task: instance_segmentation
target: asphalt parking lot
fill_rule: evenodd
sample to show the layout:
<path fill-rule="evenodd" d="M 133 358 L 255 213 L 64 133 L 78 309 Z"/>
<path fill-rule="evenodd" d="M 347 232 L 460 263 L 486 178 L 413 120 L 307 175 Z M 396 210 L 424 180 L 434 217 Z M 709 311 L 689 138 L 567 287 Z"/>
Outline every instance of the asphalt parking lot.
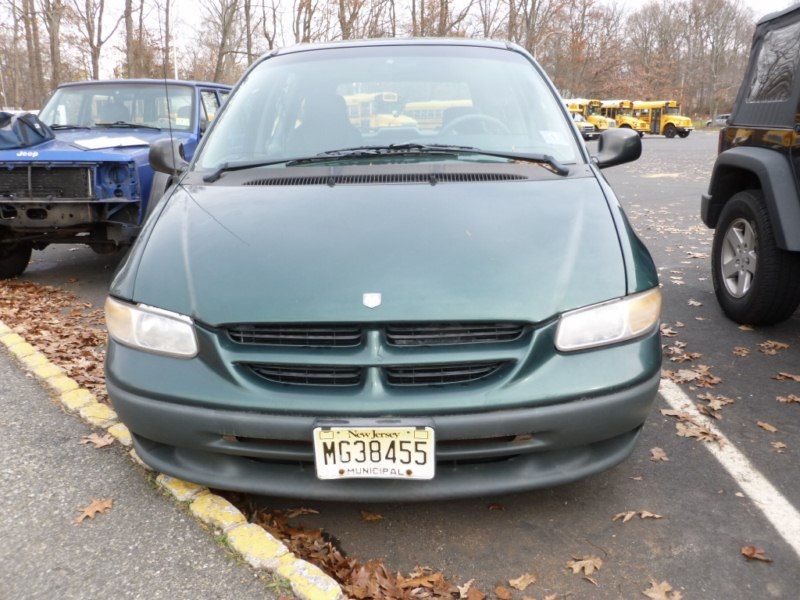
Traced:
<path fill-rule="evenodd" d="M 781 326 L 744 330 L 724 317 L 715 301 L 709 269 L 711 232 L 699 220 L 699 197 L 707 185 L 716 150 L 716 133 L 697 131 L 685 140 L 646 136 L 642 160 L 606 172 L 633 224 L 650 249 L 659 268 L 664 294 L 665 345 L 683 344 L 674 353 L 700 353 L 693 360 L 678 364 L 665 355 L 664 368 L 673 371 L 707 365 L 720 382 L 709 389 L 680 386 L 691 400 L 706 391 L 735 401 L 720 409 L 716 426 L 775 491 L 771 496 L 792 505 L 781 536 L 751 493 L 757 476 L 745 490 L 700 440 L 676 435 L 676 419 L 658 412 L 671 406 L 660 396 L 631 457 L 610 471 L 568 486 L 513 496 L 421 504 L 353 505 L 258 498 L 260 504 L 276 508 L 306 506 L 319 512 L 298 518 L 297 523 L 322 528 L 337 540 L 343 550 L 362 559 L 384 558 L 389 569 L 406 571 L 425 564 L 459 584 L 475 578 L 475 585 L 485 593 L 524 573 L 533 573 L 539 579 L 523 593 L 514 591 L 515 598 L 571 594 L 570 598 L 639 598 L 651 579 L 668 582 L 686 598 L 797 598 L 800 587 L 800 539 L 787 537 L 800 504 L 800 403 L 781 403 L 775 397 L 800 393 L 800 382 L 773 379 L 781 371 L 800 375 L 800 312 Z M 52 247 L 36 254 L 24 278 L 65 288 L 99 307 L 120 256 L 97 256 L 86 248 Z M 604 564 L 588 581 L 566 569 L 569 559 L 589 555 L 600 557 Z M 634 518 L 625 523 L 611 520 L 619 512 L 644 510 L 663 516 L 659 519 Z M 748 561 L 740 553 L 741 546 L 758 546 L 774 562 Z M 769 340 L 790 344 L 789 348 L 765 355 L 758 345 Z M 651 448 L 663 448 L 669 461 L 651 461 Z M 382 515 L 381 521 L 363 521 L 361 509 Z M 757 425 L 759 421 L 778 429 L 773 433 Z"/>

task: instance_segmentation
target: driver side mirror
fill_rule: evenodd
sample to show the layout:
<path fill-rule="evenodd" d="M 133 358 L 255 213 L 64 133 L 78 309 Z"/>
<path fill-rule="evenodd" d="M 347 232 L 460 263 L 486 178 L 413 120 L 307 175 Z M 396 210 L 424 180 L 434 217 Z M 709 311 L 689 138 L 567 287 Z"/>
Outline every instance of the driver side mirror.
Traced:
<path fill-rule="evenodd" d="M 180 141 L 169 138 L 165 138 L 156 141 L 151 144 L 149 151 L 149 164 L 154 171 L 165 173 L 172 175 L 176 175 L 184 171 L 188 166 L 188 162 L 185 160 L 183 146 Z"/>
<path fill-rule="evenodd" d="M 635 161 L 641 156 L 642 148 L 640 136 L 636 131 L 626 128 L 612 128 L 601 133 L 599 137 L 598 153 L 593 157 L 600 169 Z"/>

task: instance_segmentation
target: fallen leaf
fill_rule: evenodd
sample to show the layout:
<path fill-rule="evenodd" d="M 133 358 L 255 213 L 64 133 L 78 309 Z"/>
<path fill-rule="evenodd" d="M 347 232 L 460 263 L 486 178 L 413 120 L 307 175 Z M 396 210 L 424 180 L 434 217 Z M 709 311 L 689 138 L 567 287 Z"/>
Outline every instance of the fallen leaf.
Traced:
<path fill-rule="evenodd" d="M 725 406 L 734 403 L 734 400 L 724 395 L 715 395 L 708 392 L 697 395 L 698 399 L 705 400 L 708 402 L 708 408 L 714 411 L 719 411 Z"/>
<path fill-rule="evenodd" d="M 783 453 L 787 446 L 785 443 L 778 441 L 774 441 L 776 442 L 771 442 L 771 446 L 774 448 L 777 453 Z"/>
<path fill-rule="evenodd" d="M 661 519 L 664 517 L 663 516 L 646 510 L 642 510 L 639 514 L 641 519 Z"/>
<path fill-rule="evenodd" d="M 476 588 L 472 587 L 468 591 L 466 597 L 467 600 L 483 600 L 487 597 L 485 594 Z"/>
<path fill-rule="evenodd" d="M 741 498 L 745 497 L 745 496 L 742 492 L 738 491 L 734 493 L 734 495 Z"/>
<path fill-rule="evenodd" d="M 749 355 L 750 351 L 747 347 L 738 346 L 733 348 L 733 354 L 740 357 L 745 357 Z"/>
<path fill-rule="evenodd" d="M 625 512 L 618 513 L 612 517 L 612 522 L 620 520 L 625 523 L 632 519 L 636 515 L 636 511 L 627 511 Z"/>
<path fill-rule="evenodd" d="M 655 462 L 664 461 L 670 461 L 667 455 L 663 449 L 659 447 L 655 447 L 650 450 L 651 457 L 650 455 L 650 460 Z"/>
<path fill-rule="evenodd" d="M 460 586 L 457 586 L 458 591 L 460 600 L 468 597 L 468 593 L 471 587 L 475 580 L 474 578 L 468 581 L 464 584 Z"/>
<path fill-rule="evenodd" d="M 511 600 L 512 596 L 511 592 L 503 586 L 499 585 L 494 589 L 495 596 L 500 600 Z"/>
<path fill-rule="evenodd" d="M 754 328 L 750 325 L 743 324 L 741 325 L 737 328 L 743 331 L 753 331 Z"/>
<path fill-rule="evenodd" d="M 504 510 L 504 509 L 503 505 L 495 503 L 493 503 L 488 505 L 488 510 L 493 511 L 499 511 Z"/>
<path fill-rule="evenodd" d="M 800 375 L 796 375 L 785 372 L 780 372 L 772 378 L 780 381 L 784 381 L 789 380 L 800 383 Z"/>
<path fill-rule="evenodd" d="M 467 600 L 484 600 L 487 596 L 482 592 L 472 586 L 468 591 L 466 597 Z"/>
<path fill-rule="evenodd" d="M 681 328 L 685 327 L 685 325 L 684 323 L 680 321 L 676 321 L 674 325 L 675 325 L 675 327 Z"/>
<path fill-rule="evenodd" d="M 741 547 L 741 554 L 749 560 L 756 560 L 764 562 L 772 562 L 772 560 L 764 555 L 764 549 L 749 545 Z"/>
<path fill-rule="evenodd" d="M 776 355 L 779 351 L 784 350 L 789 348 L 789 344 L 779 342 L 772 340 L 768 340 L 759 344 L 760 351 L 766 355 Z"/>
<path fill-rule="evenodd" d="M 631 479 L 635 481 L 641 481 L 644 479 L 643 476 L 633 476 L 628 478 Z"/>
<path fill-rule="evenodd" d="M 662 336 L 667 337 L 674 337 L 678 335 L 678 333 L 672 329 L 672 328 L 665 324 L 660 325 L 660 329 Z"/>
<path fill-rule="evenodd" d="M 374 522 L 379 521 L 385 519 L 382 515 L 364 510 L 361 510 L 361 517 L 363 521 L 370 522 Z"/>
<path fill-rule="evenodd" d="M 785 403 L 800 403 L 800 396 L 795 395 L 791 394 L 787 396 L 777 396 L 776 398 L 778 402 Z"/>
<path fill-rule="evenodd" d="M 536 582 L 537 578 L 535 574 L 529 573 L 524 573 L 519 578 L 513 579 L 508 580 L 509 585 L 515 589 L 520 591 L 524 591 L 528 586 Z"/>
<path fill-rule="evenodd" d="M 572 560 L 567 562 L 566 567 L 572 570 L 572 574 L 579 574 L 582 570 L 585 576 L 590 576 L 596 571 L 600 569 L 603 563 L 602 559 L 596 556 L 588 555 L 589 556 L 577 557 L 572 556 Z"/>
<path fill-rule="evenodd" d="M 73 522 L 77 524 L 82 523 L 86 518 L 93 519 L 98 514 L 104 514 L 112 507 L 113 499 L 92 499 L 92 501 L 89 505 L 82 509 L 77 509 L 81 511 L 81 513 Z"/>
<path fill-rule="evenodd" d="M 708 258 L 708 254 L 703 253 L 699 252 L 693 252 L 687 251 L 687 254 L 686 252 L 688 258 L 701 259 Z"/>
<path fill-rule="evenodd" d="M 720 437 L 709 430 L 705 426 L 692 422 L 678 422 L 675 424 L 676 428 L 676 433 L 679 437 L 694 438 L 704 442 L 720 442 Z"/>
<path fill-rule="evenodd" d="M 653 600 L 681 600 L 682 596 L 679 591 L 674 591 L 671 585 L 666 580 L 659 583 L 652 579 L 650 581 L 650 587 L 642 592 L 644 595 Z"/>
<path fill-rule="evenodd" d="M 776 427 L 767 422 L 759 421 L 757 421 L 757 425 L 764 430 L 773 433 L 777 432 L 778 430 Z"/>
<path fill-rule="evenodd" d="M 93 444 L 95 449 L 106 447 L 112 445 L 116 439 L 110 434 L 106 434 L 102 436 L 96 433 L 92 433 L 92 434 L 82 437 L 80 443 L 83 444 Z"/>
<path fill-rule="evenodd" d="M 702 306 L 702 302 L 696 301 L 698 300 L 692 299 L 690 298 L 688 301 L 688 305 L 691 306 L 695 307 Z"/>
<path fill-rule="evenodd" d="M 289 519 L 304 515 L 315 514 L 319 514 L 319 511 L 309 508 L 304 508 L 300 507 L 302 508 L 291 509 L 287 511 L 285 515 L 287 519 Z"/>
<path fill-rule="evenodd" d="M 584 576 L 583 579 L 587 581 L 596 586 L 598 585 L 598 583 L 596 579 L 592 577 L 586 576 Z"/>

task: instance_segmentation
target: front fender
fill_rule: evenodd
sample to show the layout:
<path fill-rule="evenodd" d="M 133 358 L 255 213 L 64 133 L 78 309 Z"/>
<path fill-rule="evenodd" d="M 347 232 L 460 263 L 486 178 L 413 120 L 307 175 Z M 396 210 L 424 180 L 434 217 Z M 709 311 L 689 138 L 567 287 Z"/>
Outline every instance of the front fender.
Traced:
<path fill-rule="evenodd" d="M 800 198 L 793 168 L 788 156 L 778 151 L 757 147 L 737 147 L 721 153 L 716 160 L 708 193 L 703 200 L 701 210 L 701 219 L 710 228 L 715 228 L 721 212 L 728 199 L 736 193 L 746 189 L 760 188 L 763 194 L 778 247 L 790 251 L 800 251 Z"/>

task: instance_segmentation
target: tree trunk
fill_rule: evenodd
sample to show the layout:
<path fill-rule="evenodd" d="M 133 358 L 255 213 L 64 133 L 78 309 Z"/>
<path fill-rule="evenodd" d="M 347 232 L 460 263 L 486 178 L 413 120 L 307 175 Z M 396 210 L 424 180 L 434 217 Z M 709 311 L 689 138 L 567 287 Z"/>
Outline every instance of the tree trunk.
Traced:
<path fill-rule="evenodd" d="M 132 6 L 133 0 L 125 0 L 124 18 L 125 26 L 125 40 L 126 62 L 126 75 L 130 78 L 134 77 L 135 65 L 134 39 Z"/>

